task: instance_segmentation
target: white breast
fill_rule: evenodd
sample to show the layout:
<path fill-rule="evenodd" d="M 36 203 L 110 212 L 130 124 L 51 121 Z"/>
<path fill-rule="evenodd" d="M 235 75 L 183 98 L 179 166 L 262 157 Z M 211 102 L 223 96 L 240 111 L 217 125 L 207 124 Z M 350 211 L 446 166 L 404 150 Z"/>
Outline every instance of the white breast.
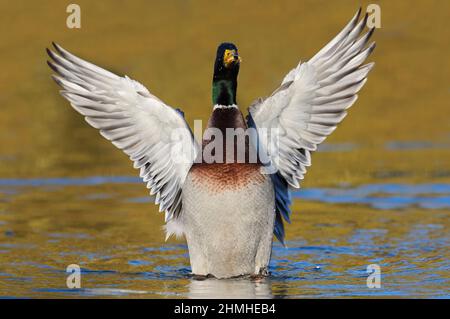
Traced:
<path fill-rule="evenodd" d="M 183 187 L 183 211 L 180 217 L 180 223 L 187 240 L 193 274 L 204 275 L 211 274 L 219 278 L 258 273 L 261 269 L 266 268 L 270 258 L 275 213 L 274 208 L 274 195 L 273 186 L 269 176 L 261 174 L 257 164 L 202 164 L 193 167 Z"/>

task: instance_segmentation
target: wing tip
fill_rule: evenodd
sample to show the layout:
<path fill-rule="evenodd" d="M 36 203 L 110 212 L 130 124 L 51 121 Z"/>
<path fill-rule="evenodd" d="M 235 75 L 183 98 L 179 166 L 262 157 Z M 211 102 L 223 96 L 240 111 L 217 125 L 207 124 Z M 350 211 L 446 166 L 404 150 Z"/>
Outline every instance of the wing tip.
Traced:
<path fill-rule="evenodd" d="M 368 39 L 370 39 L 375 31 L 376 27 L 371 27 L 370 29 L 369 27 L 368 35 Z"/>
<path fill-rule="evenodd" d="M 51 77 L 59 86 L 63 88 L 64 86 L 61 79 L 58 75 L 52 74 Z"/>
<path fill-rule="evenodd" d="M 57 68 L 54 62 L 50 60 L 45 61 L 47 62 L 47 64 L 50 68 L 51 69 L 56 73 L 60 75 L 61 75 L 59 70 Z"/>
<path fill-rule="evenodd" d="M 373 42 L 369 45 L 369 52 L 371 53 L 375 50 L 376 46 L 376 42 L 375 41 Z"/>
<path fill-rule="evenodd" d="M 63 54 L 63 50 L 61 46 L 56 43 L 57 42 L 52 41 L 51 44 L 54 50 L 56 50 L 59 54 Z M 45 48 L 48 55 L 53 59 L 55 59 L 52 57 L 56 54 L 49 48 L 47 47 Z"/>
<path fill-rule="evenodd" d="M 362 27 L 360 32 L 364 30 L 367 25 L 368 18 L 369 14 L 370 13 L 366 12 L 362 20 L 361 21 L 362 23 Z"/>
<path fill-rule="evenodd" d="M 358 10 L 357 11 L 354 16 L 353 15 L 352 21 L 355 20 L 357 21 L 359 18 L 361 14 L 362 10 L 362 6 L 359 6 Z"/>
<path fill-rule="evenodd" d="M 64 52 L 63 52 L 64 50 L 61 46 L 56 43 L 57 42 L 52 41 L 52 45 L 57 52 L 61 54 L 64 54 Z"/>
<path fill-rule="evenodd" d="M 46 47 L 46 52 L 49 57 L 54 61 L 56 61 L 55 54 L 56 56 L 55 51 L 54 53 L 51 49 L 47 48 Z"/>

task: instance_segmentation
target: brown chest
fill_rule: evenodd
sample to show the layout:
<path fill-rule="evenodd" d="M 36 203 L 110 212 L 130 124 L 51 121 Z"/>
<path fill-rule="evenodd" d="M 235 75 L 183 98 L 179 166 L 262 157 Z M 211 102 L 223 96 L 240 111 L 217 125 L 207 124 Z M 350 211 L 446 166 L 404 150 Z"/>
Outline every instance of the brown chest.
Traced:
<path fill-rule="evenodd" d="M 194 164 L 191 169 L 189 174 L 192 182 L 197 185 L 207 187 L 210 192 L 219 192 L 225 190 L 237 190 L 246 188 L 251 185 L 261 184 L 266 182 L 268 176 L 262 174 L 260 170 L 261 166 L 259 164 L 241 163 L 216 163 L 210 164 L 202 163 L 200 164 Z"/>

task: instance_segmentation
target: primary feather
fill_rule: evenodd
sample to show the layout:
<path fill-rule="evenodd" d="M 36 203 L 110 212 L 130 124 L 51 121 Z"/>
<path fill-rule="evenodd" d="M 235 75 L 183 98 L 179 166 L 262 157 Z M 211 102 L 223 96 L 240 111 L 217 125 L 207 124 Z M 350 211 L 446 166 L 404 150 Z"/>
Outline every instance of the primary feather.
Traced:
<path fill-rule="evenodd" d="M 311 165 L 311 153 L 332 133 L 347 114 L 346 110 L 356 101 L 358 92 L 365 83 L 369 72 L 373 68 L 373 63 L 362 65 L 367 58 L 375 48 L 375 43 L 366 46 L 373 32 L 373 28 L 360 37 L 361 32 L 366 28 L 367 14 L 358 23 L 361 8 L 340 33 L 307 62 L 300 63 L 285 76 L 279 88 L 266 99 L 260 99 L 249 108 L 249 116 L 258 130 L 271 128 L 265 136 L 259 135 L 259 146 L 267 152 L 273 166 L 277 168 L 278 172 L 275 178 L 276 209 L 277 213 L 275 232 L 277 238 L 283 241 L 282 215 L 287 221 L 290 213 L 289 206 L 284 204 L 289 202 L 287 186 L 278 179 L 283 179 L 290 187 L 299 188 L 307 167 Z"/>
<path fill-rule="evenodd" d="M 57 74 L 52 77 L 64 89 L 60 92 L 70 103 L 73 108 L 85 117 L 86 122 L 99 130 L 100 134 L 126 153 L 134 163 L 134 167 L 140 170 L 140 176 L 151 190 L 151 194 L 156 196 L 156 202 L 160 207 L 160 211 L 164 211 L 166 222 L 181 212 L 182 206 L 181 197 L 182 185 L 197 154 L 198 150 L 189 128 L 180 112 L 168 106 L 149 92 L 142 84 L 127 77 L 121 77 L 77 57 L 54 43 L 57 54 L 49 49 L 47 51 L 52 60 L 47 63 Z"/>

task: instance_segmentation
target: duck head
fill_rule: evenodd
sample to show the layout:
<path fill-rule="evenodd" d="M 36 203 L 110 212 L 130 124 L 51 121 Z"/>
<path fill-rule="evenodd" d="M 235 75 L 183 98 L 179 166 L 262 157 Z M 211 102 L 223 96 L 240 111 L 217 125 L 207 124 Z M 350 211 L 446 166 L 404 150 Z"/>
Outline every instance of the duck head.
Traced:
<path fill-rule="evenodd" d="M 238 54 L 238 49 L 233 43 L 223 43 L 218 46 L 214 67 L 212 100 L 213 98 L 213 105 L 218 105 L 227 106 L 236 105 L 237 76 L 238 76 L 240 64 L 242 60 Z"/>

